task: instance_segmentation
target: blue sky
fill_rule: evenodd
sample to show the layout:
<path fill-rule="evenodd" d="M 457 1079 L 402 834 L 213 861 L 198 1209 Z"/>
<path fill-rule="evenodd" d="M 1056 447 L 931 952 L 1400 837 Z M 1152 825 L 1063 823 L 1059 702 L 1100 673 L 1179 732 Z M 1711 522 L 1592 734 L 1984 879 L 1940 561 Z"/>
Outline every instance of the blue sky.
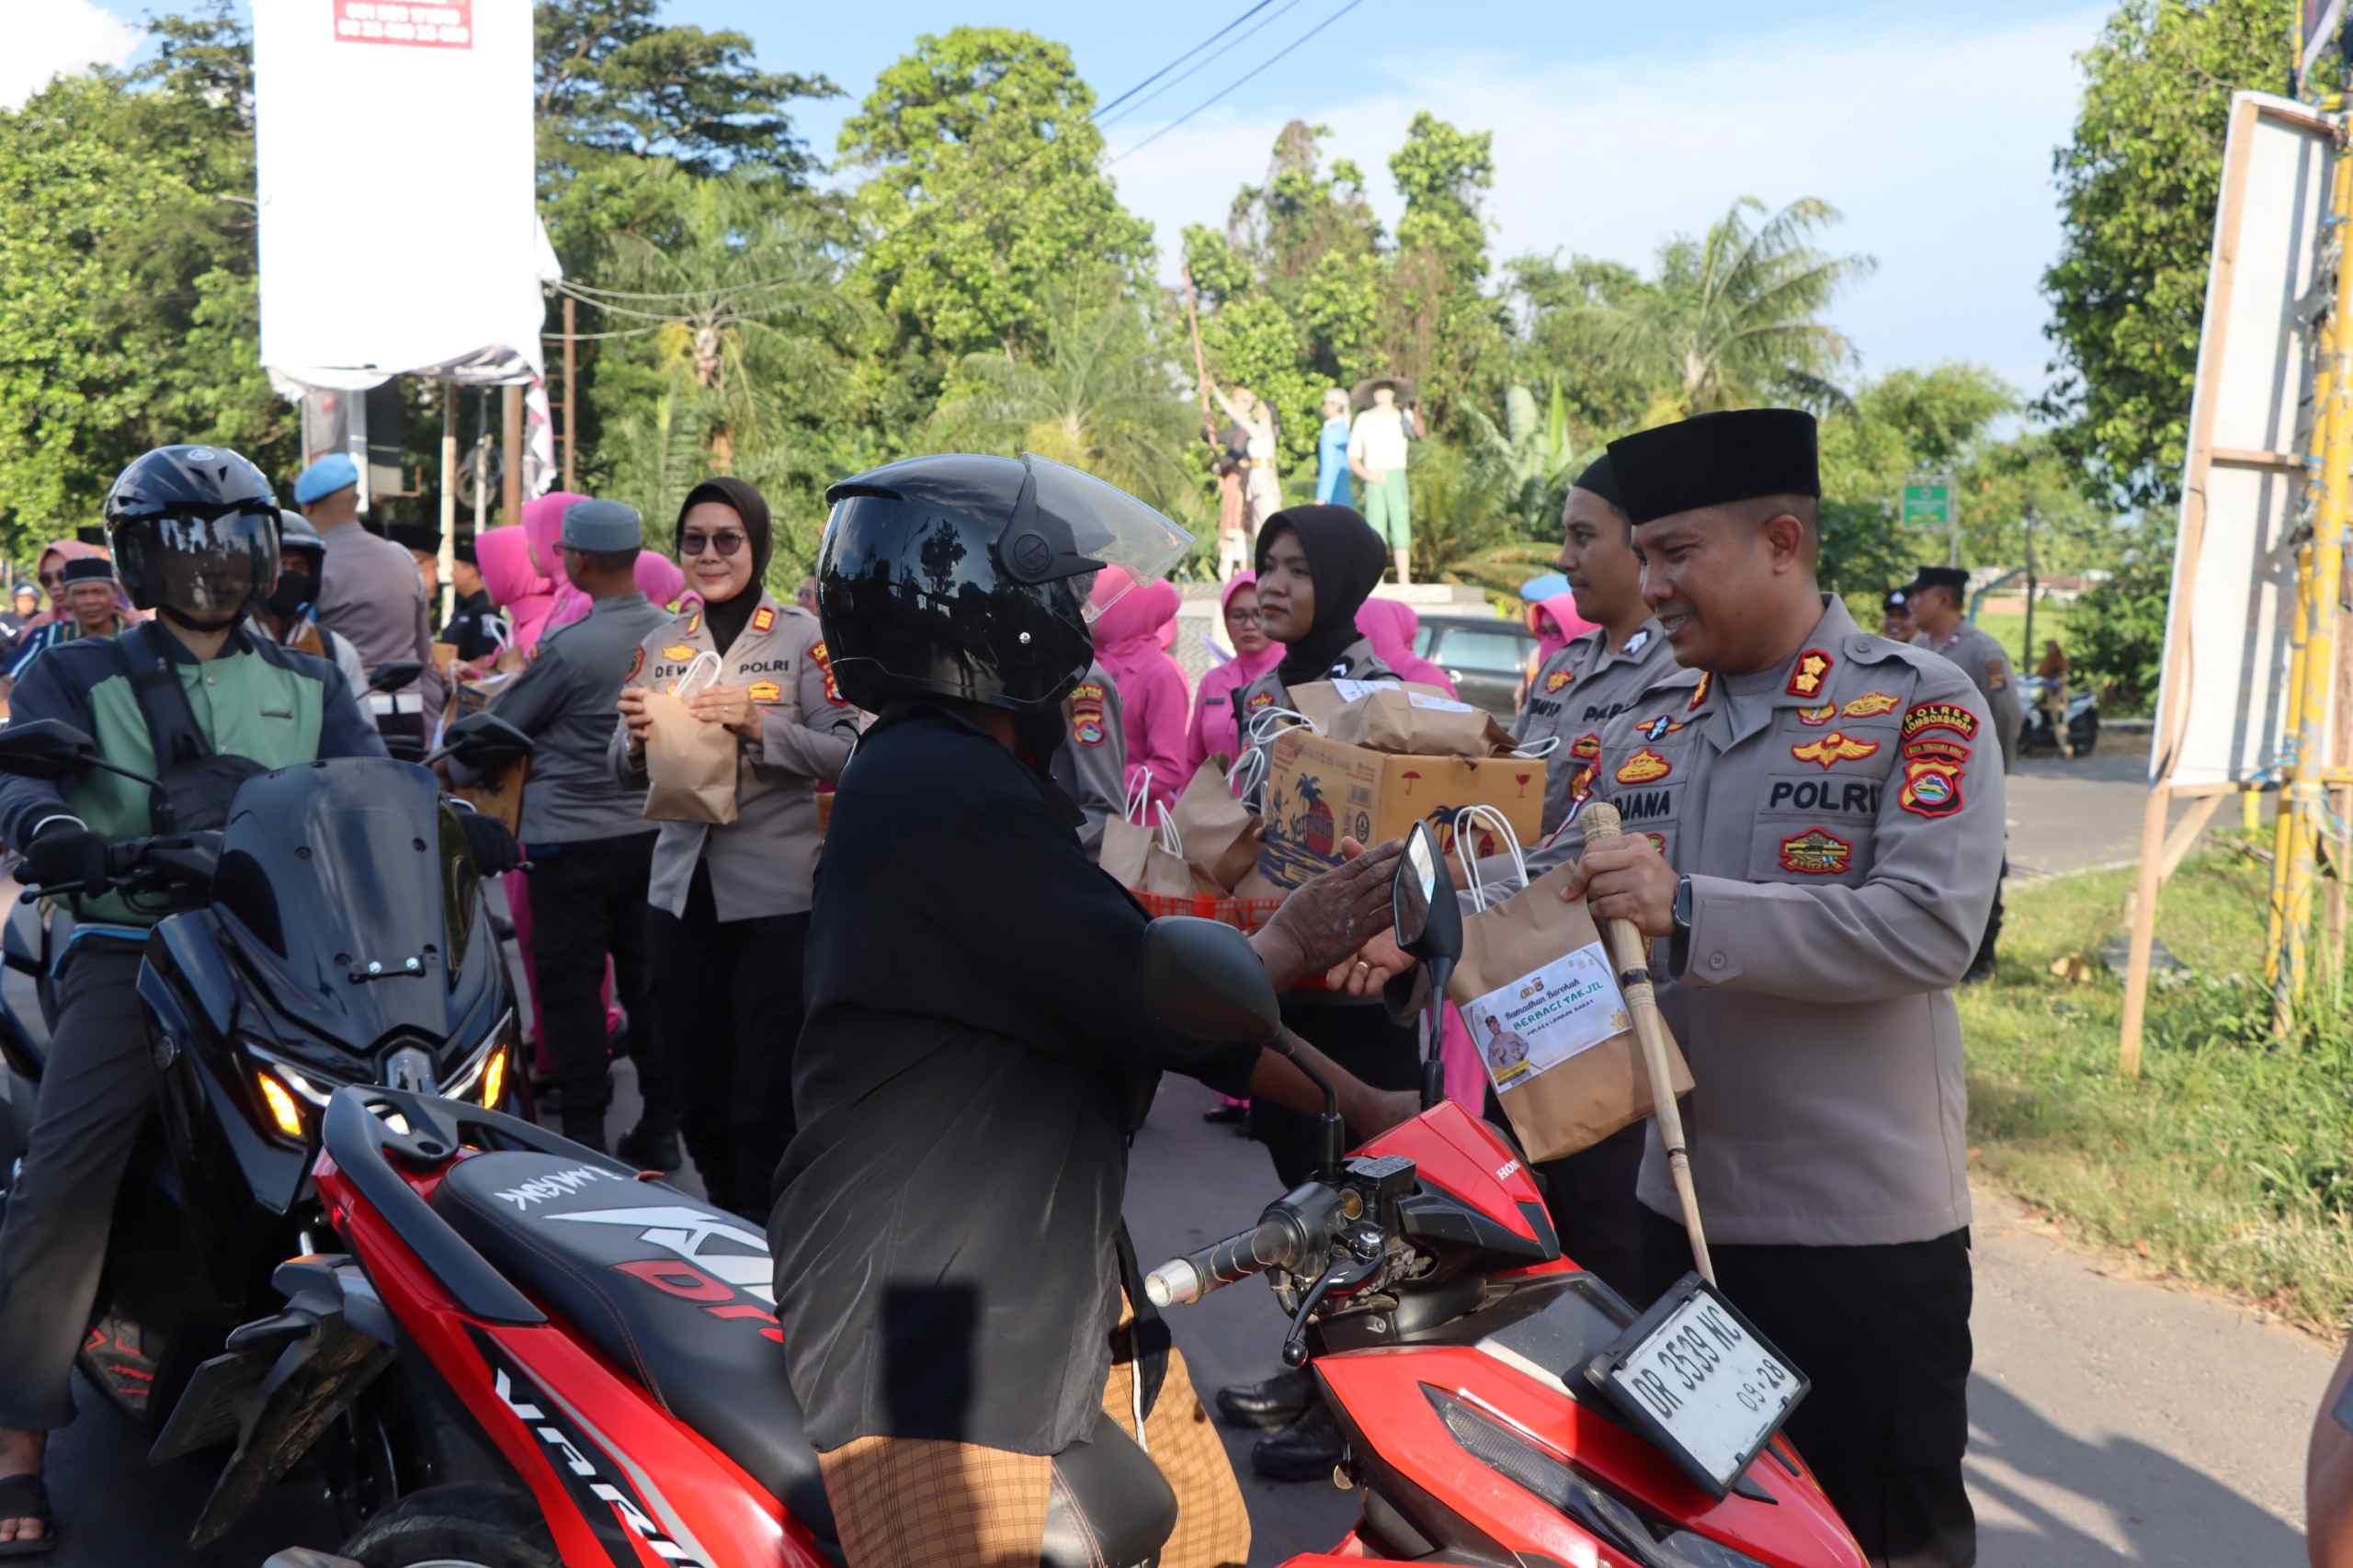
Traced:
<path fill-rule="evenodd" d="M 1824 198 L 1847 214 L 1834 243 L 1877 257 L 1879 271 L 1834 307 L 1833 318 L 1860 347 L 1867 373 L 1959 358 L 1986 363 L 2029 393 L 2044 384 L 2046 311 L 2037 283 L 2059 240 L 2049 163 L 2072 121 L 2079 83 L 2072 56 L 2092 41 L 2110 7 L 2104 0 L 1990 0 L 1899 6 L 1839 0 L 1696 0 L 1633 6 L 1515 0 L 1365 0 L 1237 93 L 1113 167 L 1124 200 L 1157 224 L 1165 257 L 1184 222 L 1221 222 L 1237 185 L 1261 176 L 1275 133 L 1290 118 L 1329 124 L 1332 153 L 1354 157 L 1371 173 L 1377 207 L 1394 218 L 1385 164 L 1417 108 L 1495 135 L 1497 178 L 1491 208 L 1496 256 L 1573 249 L 1642 265 L 1671 233 L 1698 231 L 1743 194 L 1777 205 L 1802 195 Z M 800 119 L 821 153 L 879 72 L 922 34 L 968 22 L 1022 27 L 1064 41 L 1102 98 L 1120 93 L 1245 8 L 1249 0 L 1220 0 L 1207 10 L 1059 0 L 1003 0 L 989 9 L 942 0 L 874 0 L 849 7 L 762 0 L 669 0 L 666 18 L 746 31 L 766 65 L 825 73 L 850 97 L 808 108 Z M 151 0 L 33 0 L 35 40 L 0 70 L 0 105 L 16 102 L 47 72 L 88 58 L 122 59 Z M 1106 131 L 1116 155 L 1338 10 L 1342 0 L 1275 0 L 1276 19 L 1247 42 Z"/>

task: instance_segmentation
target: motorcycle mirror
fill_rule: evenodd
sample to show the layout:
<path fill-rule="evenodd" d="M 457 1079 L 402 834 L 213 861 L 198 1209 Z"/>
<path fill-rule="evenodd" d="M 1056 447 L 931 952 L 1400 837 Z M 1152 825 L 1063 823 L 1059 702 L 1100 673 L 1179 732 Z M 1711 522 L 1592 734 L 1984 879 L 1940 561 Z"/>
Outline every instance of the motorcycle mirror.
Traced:
<path fill-rule="evenodd" d="M 1154 920 L 1147 929 L 1142 950 L 1143 996 L 1155 1019 L 1188 1037 L 1203 1040 L 1272 1046 L 1280 1037 L 1280 1012 L 1275 991 L 1256 953 L 1241 931 L 1223 923 L 1188 916 L 1168 916 Z"/>
<path fill-rule="evenodd" d="M 60 720 L 40 720 L 0 727 L 0 771 L 46 781 L 73 778 L 84 771 L 97 756 L 96 743 L 87 733 Z"/>
<path fill-rule="evenodd" d="M 1462 952 L 1463 932 L 1461 913 L 1444 856 L 1428 824 L 1416 824 L 1407 840 L 1392 880 L 1392 913 L 1395 942 L 1403 951 L 1434 967 L 1442 960 L 1449 969 Z"/>
<path fill-rule="evenodd" d="M 498 769 L 530 754 L 534 745 L 529 736 L 508 721 L 485 711 L 471 714 L 451 723 L 443 733 L 444 745 L 428 762 L 450 756 L 470 768 L 485 771 Z"/>
<path fill-rule="evenodd" d="M 381 665 L 369 680 L 368 688 L 371 693 L 388 693 L 403 689 L 416 681 L 425 669 L 424 663 L 416 661 L 398 661 Z"/>

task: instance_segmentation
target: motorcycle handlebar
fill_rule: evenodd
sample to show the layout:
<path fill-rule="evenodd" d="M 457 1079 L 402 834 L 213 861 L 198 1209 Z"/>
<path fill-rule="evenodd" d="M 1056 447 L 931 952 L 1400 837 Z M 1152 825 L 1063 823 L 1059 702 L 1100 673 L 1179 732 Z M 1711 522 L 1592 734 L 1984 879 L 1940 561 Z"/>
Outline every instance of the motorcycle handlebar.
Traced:
<path fill-rule="evenodd" d="M 1282 1215 L 1270 1213 L 1251 1229 L 1155 1267 L 1144 1278 L 1145 1294 L 1155 1307 L 1195 1303 L 1216 1290 L 1275 1267 L 1294 1267 L 1304 1238 L 1297 1224 Z"/>

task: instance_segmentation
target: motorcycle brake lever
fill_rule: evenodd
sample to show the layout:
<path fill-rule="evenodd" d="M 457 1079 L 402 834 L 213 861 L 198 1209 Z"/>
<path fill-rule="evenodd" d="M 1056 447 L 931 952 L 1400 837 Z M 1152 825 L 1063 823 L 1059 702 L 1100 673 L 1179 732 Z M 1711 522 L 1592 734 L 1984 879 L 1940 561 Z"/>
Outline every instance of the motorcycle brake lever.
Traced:
<path fill-rule="evenodd" d="M 1373 1276 L 1381 1265 L 1382 1259 L 1377 1256 L 1361 1262 L 1345 1272 L 1326 1272 L 1308 1291 L 1293 1319 L 1291 1327 L 1282 1347 L 1281 1358 L 1286 1367 L 1295 1369 L 1304 1365 L 1308 1358 L 1305 1333 L 1309 1319 L 1333 1290 L 1359 1284 Z"/>

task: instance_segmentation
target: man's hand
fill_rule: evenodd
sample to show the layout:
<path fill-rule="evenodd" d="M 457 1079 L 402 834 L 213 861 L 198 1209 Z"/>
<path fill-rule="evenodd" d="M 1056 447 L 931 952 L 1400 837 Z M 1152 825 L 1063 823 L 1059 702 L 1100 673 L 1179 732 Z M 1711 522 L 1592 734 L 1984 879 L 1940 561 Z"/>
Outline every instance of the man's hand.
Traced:
<path fill-rule="evenodd" d="M 1378 933 L 1353 956 L 1344 960 L 1326 972 L 1326 987 L 1358 998 L 1377 996 L 1389 980 L 1411 970 L 1417 961 L 1396 945 L 1393 927 Z"/>
<path fill-rule="evenodd" d="M 40 824 L 36 835 L 25 848 L 17 880 L 28 886 L 43 888 L 77 882 L 97 889 L 105 883 L 105 843 L 78 818 L 58 813 Z"/>
<path fill-rule="evenodd" d="M 1560 896 L 1566 902 L 1585 897 L 1595 919 L 1629 919 L 1646 938 L 1673 935 L 1673 906 L 1678 878 L 1646 837 L 1631 835 L 1588 846 L 1585 855 L 1561 886 Z"/>
<path fill-rule="evenodd" d="M 524 858 L 518 842 L 501 822 L 475 811 L 462 810 L 459 812 L 461 826 L 479 875 L 487 878 L 515 870 Z"/>
<path fill-rule="evenodd" d="M 1285 900 L 1268 926 L 1252 940 L 1278 989 L 1286 989 L 1309 973 L 1326 971 L 1357 951 L 1392 922 L 1391 884 L 1404 842 L 1392 839 L 1367 853 L 1352 839 L 1343 839 L 1341 850 L 1349 859 L 1301 886 Z"/>
<path fill-rule="evenodd" d="M 694 695 L 688 702 L 688 710 L 704 722 L 721 724 L 745 738 L 756 738 L 760 728 L 759 713 L 747 687 L 730 686 L 711 686 Z"/>
<path fill-rule="evenodd" d="M 647 688 L 641 687 L 626 687 L 620 692 L 617 708 L 629 732 L 631 749 L 642 750 L 651 726 L 651 719 L 646 708 Z"/>

